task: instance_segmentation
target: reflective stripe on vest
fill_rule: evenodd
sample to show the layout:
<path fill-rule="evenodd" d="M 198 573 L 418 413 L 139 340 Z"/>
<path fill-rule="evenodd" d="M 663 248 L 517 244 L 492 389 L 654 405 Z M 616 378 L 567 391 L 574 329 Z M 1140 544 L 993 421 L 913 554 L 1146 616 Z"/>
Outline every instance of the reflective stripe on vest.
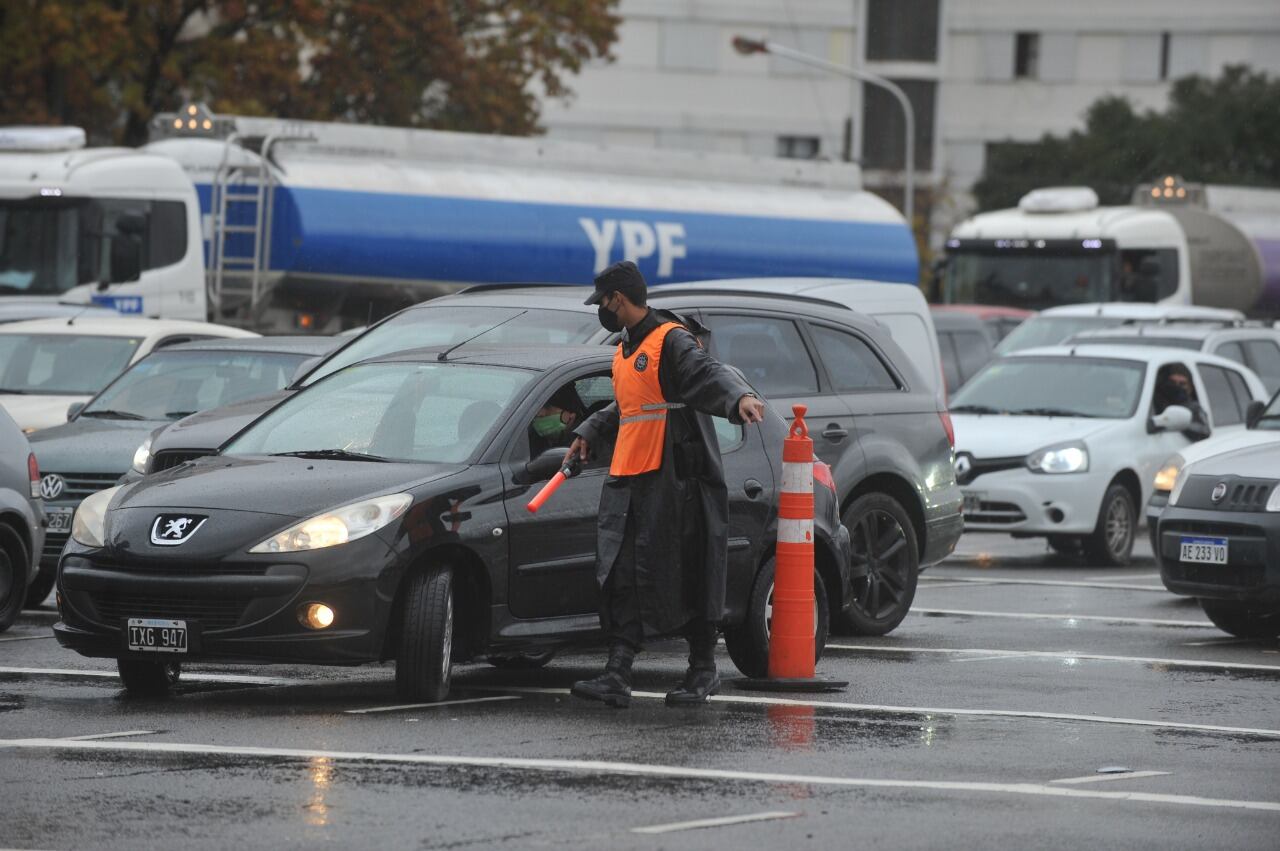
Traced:
<path fill-rule="evenodd" d="M 619 411 L 619 429 L 610 469 L 611 474 L 617 476 L 636 475 L 660 469 L 662 461 L 668 410 L 680 408 L 684 404 L 668 402 L 663 396 L 659 376 L 659 368 L 665 336 L 673 329 L 681 327 L 678 323 L 668 322 L 651 331 L 629 357 L 624 357 L 621 343 L 616 349 L 612 369 L 614 391 Z"/>

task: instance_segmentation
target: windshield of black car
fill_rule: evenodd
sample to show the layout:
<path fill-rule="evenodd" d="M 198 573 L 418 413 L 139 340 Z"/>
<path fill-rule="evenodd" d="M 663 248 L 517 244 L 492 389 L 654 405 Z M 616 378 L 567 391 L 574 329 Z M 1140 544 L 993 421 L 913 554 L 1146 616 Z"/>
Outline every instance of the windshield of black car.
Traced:
<path fill-rule="evenodd" d="M 66 334 L 0 333 L 0 392 L 46 395 L 91 395 L 96 393 L 126 368 L 142 341 L 142 337 L 106 336 Z"/>
<path fill-rule="evenodd" d="M 380 362 L 354 365 L 299 393 L 263 417 L 222 450 L 224 455 L 272 455 L 305 452 L 343 451 L 402 461 L 457 463 L 467 459 L 518 398 L 535 373 L 522 369 L 453 363 Z"/>
<path fill-rule="evenodd" d="M 1049 316 L 1041 315 L 1028 319 L 1011 332 L 997 345 L 997 353 L 1004 354 L 1028 348 L 1056 345 L 1077 334 L 1084 331 L 1113 327 L 1123 324 L 1124 320 L 1117 318 L 1092 315 L 1082 316 Z"/>
<path fill-rule="evenodd" d="M 1131 417 L 1137 408 L 1145 374 L 1145 365 L 1134 361 L 1072 356 L 1038 357 L 1006 357 L 994 361 L 962 388 L 950 401 L 953 413 L 991 413 L 1123 419 Z"/>
<path fill-rule="evenodd" d="M 81 416 L 110 412 L 133 414 L 148 420 L 176 419 L 193 413 L 233 403 L 251 397 L 272 393 L 285 387 L 306 356 L 286 353 L 162 350 L 151 354 L 124 373 L 87 406 Z"/>
<path fill-rule="evenodd" d="M 428 305 L 405 311 L 374 327 L 331 355 L 300 382 L 301 386 L 307 386 L 353 363 L 391 353 L 423 347 L 452 345 L 474 337 L 477 346 L 554 345 L 585 342 L 600 328 L 595 313 L 533 308 L 475 305 Z"/>

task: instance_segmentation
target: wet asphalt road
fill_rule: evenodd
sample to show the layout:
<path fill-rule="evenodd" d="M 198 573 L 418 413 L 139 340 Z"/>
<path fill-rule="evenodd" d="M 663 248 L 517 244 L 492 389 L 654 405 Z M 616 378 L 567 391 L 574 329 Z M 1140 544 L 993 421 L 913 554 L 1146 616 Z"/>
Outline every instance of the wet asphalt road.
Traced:
<path fill-rule="evenodd" d="M 541 671 L 513 673 L 478 665 L 459 669 L 449 705 L 396 709 L 391 667 L 354 669 L 193 667 L 168 700 L 126 699 L 110 664 L 62 651 L 48 634 L 53 611 L 29 613 L 0 639 L 0 845 L 19 848 L 226 848 L 231 847 L 580 848 L 1188 848 L 1277 849 L 1280 840 L 1280 645 L 1233 640 L 1210 626 L 1198 607 L 1166 593 L 1148 556 L 1126 569 L 1096 569 L 1049 553 L 1042 542 L 968 535 L 955 558 L 925 573 L 911 616 L 889 637 L 834 637 L 819 672 L 852 683 L 842 694 L 780 699 L 730 688 L 706 708 L 672 711 L 660 699 L 684 669 L 680 645 L 657 647 L 637 662 L 639 697 L 628 712 L 582 704 L 566 696 L 570 682 L 597 669 L 596 654 L 566 654 Z M 752 816 L 764 820 L 667 832 L 635 832 L 689 821 Z M 1097 774 L 1110 766 L 1138 774 Z"/>

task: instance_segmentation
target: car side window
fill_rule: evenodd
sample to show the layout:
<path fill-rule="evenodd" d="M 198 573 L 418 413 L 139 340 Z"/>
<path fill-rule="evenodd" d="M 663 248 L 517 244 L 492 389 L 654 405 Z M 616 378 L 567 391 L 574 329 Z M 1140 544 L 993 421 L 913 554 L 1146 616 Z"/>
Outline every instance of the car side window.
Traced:
<path fill-rule="evenodd" d="M 958 364 L 958 359 L 952 339 L 951 334 L 947 332 L 941 332 L 937 335 L 944 381 L 947 390 L 953 392 L 964 383 L 961 379 Z"/>
<path fill-rule="evenodd" d="M 1218 356 L 1223 357 L 1244 365 L 1248 365 L 1245 356 L 1243 348 L 1239 342 L 1227 342 L 1218 346 L 1212 353 Z"/>
<path fill-rule="evenodd" d="M 718 314 L 710 318 L 712 347 L 719 359 L 741 370 L 748 382 L 767 398 L 812 395 L 819 393 L 817 373 L 804 342 L 794 321 L 743 315 Z"/>
<path fill-rule="evenodd" d="M 968 380 L 991 359 L 991 347 L 989 341 L 981 334 L 969 331 L 961 331 L 954 334 L 953 339 L 957 354 L 959 371 L 962 383 Z"/>
<path fill-rule="evenodd" d="M 529 458 L 535 458 L 550 449 L 567 450 L 574 438 L 573 431 L 586 418 L 615 401 L 610 373 L 598 373 L 567 382 L 559 387 L 544 400 L 526 427 Z M 590 469 L 607 465 L 611 459 L 611 451 L 594 451 L 586 467 Z"/>
<path fill-rule="evenodd" d="M 1249 404 L 1253 401 L 1253 397 L 1247 383 L 1244 378 L 1239 372 L 1232 370 L 1225 370 L 1230 385 L 1235 395 L 1238 407 L 1242 413 L 1247 412 Z"/>
<path fill-rule="evenodd" d="M 1238 424 L 1244 420 L 1243 412 L 1239 407 L 1227 377 L 1227 370 L 1217 366 L 1202 365 L 1199 370 L 1207 392 L 1209 406 L 1214 425 L 1219 427 Z"/>
<path fill-rule="evenodd" d="M 1262 379 L 1268 390 L 1272 393 L 1280 384 L 1280 347 L 1275 342 L 1268 340 L 1249 340 L 1244 342 L 1244 346 L 1247 357 L 1247 363 Z"/>
<path fill-rule="evenodd" d="M 843 392 L 849 392 L 899 389 L 896 380 L 868 344 L 855 335 L 824 326 L 811 324 L 810 328 L 819 354 L 836 389 Z"/>

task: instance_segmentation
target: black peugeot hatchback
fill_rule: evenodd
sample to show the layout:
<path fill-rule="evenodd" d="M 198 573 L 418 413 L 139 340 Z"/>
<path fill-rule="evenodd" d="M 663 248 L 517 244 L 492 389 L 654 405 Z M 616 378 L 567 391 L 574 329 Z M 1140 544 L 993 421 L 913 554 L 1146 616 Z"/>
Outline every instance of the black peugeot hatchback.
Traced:
<path fill-rule="evenodd" d="M 349 366 L 289 398 L 232 438 L 221 452 L 92 496 L 81 504 L 59 566 L 57 641 L 87 656 L 114 657 L 129 691 L 160 692 L 176 679 L 184 661 L 350 665 L 395 659 L 397 689 L 406 699 L 439 700 L 447 694 L 454 661 L 543 662 L 560 646 L 599 639 L 594 568 L 595 516 L 608 458 L 595 459 L 534 516 L 524 506 L 558 468 L 570 434 L 546 435 L 533 422 L 552 403 L 572 422 L 612 402 L 611 350 L 596 346 L 524 349 L 416 350 Z M 783 420 L 773 411 L 763 423 L 746 427 L 715 419 L 730 500 L 726 643 L 734 663 L 749 676 L 765 673 Z M 818 472 L 815 521 L 818 648 L 825 642 L 830 607 L 839 611 L 852 602 L 848 534 L 840 524 L 831 478 Z"/>

